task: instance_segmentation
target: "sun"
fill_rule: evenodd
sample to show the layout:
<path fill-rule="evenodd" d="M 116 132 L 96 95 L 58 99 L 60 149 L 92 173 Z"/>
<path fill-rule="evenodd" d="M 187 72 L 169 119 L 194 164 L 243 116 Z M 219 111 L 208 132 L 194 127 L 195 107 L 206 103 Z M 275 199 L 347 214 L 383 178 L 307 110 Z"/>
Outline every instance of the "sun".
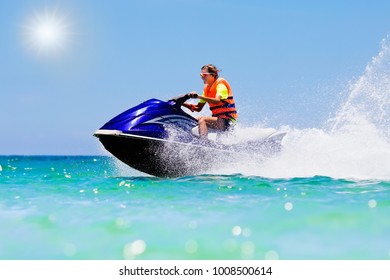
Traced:
<path fill-rule="evenodd" d="M 47 9 L 40 13 L 36 13 L 32 16 L 26 22 L 23 27 L 23 33 L 26 45 L 28 46 L 28 49 L 39 55 L 56 55 L 66 50 L 69 45 L 71 36 L 70 25 L 68 18 L 57 10 L 49 10 Z"/>

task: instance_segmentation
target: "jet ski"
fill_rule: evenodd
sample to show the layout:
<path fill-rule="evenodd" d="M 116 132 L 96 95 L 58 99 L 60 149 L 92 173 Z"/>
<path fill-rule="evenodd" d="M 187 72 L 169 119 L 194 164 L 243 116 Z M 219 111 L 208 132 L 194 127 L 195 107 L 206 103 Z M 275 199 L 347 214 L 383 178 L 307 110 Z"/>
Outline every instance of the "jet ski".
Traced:
<path fill-rule="evenodd" d="M 267 157 L 279 152 L 281 148 L 281 142 L 286 133 L 277 131 L 273 129 L 264 129 L 260 138 L 247 141 L 234 141 L 233 132 L 227 132 L 209 131 L 208 138 L 201 138 L 197 135 L 198 123 L 196 119 L 181 109 L 182 104 L 189 99 L 190 95 L 184 95 L 167 101 L 151 99 L 125 111 L 110 120 L 94 133 L 103 145 L 107 151 L 126 164 L 135 169 L 148 174 L 159 177 L 179 177 L 203 173 L 208 171 L 214 166 L 231 160 L 236 156 L 246 154 L 251 157 L 255 154 Z"/>

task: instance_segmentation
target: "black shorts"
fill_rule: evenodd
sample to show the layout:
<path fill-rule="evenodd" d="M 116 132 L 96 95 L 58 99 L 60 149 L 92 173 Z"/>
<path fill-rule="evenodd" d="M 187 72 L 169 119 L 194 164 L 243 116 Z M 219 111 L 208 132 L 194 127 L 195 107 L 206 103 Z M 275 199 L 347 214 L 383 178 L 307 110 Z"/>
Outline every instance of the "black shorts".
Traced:
<path fill-rule="evenodd" d="M 221 130 L 226 131 L 228 131 L 232 129 L 235 125 L 235 122 L 232 121 L 232 119 L 227 119 L 223 118 L 222 121 L 223 119 L 223 129 Z"/>

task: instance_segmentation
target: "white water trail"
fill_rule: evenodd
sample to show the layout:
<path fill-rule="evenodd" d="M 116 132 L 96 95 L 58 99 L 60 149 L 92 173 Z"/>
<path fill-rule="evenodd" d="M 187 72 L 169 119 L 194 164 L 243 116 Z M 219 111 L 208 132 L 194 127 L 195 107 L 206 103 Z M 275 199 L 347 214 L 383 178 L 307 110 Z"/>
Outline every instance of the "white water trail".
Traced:
<path fill-rule="evenodd" d="M 253 160 L 246 160 L 233 165 L 223 172 L 232 173 L 242 173 L 246 175 L 254 175 L 275 178 L 283 178 L 321 176 L 328 176 L 333 178 L 390 180 L 390 38 L 386 37 L 382 42 L 381 51 L 367 66 L 360 78 L 350 84 L 347 93 L 347 99 L 333 117 L 328 120 L 323 128 L 311 128 L 305 129 L 283 128 L 288 132 L 283 141 L 283 151 L 275 157 L 260 163 Z"/>

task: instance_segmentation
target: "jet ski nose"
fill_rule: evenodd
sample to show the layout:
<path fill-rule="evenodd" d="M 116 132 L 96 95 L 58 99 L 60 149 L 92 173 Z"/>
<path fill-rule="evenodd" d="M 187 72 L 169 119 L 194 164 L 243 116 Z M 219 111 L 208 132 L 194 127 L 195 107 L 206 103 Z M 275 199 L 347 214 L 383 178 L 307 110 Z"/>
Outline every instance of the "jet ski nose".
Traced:
<path fill-rule="evenodd" d="M 102 135 L 119 135 L 123 132 L 119 130 L 100 129 L 99 129 L 94 132 L 93 136 L 98 137 Z"/>

